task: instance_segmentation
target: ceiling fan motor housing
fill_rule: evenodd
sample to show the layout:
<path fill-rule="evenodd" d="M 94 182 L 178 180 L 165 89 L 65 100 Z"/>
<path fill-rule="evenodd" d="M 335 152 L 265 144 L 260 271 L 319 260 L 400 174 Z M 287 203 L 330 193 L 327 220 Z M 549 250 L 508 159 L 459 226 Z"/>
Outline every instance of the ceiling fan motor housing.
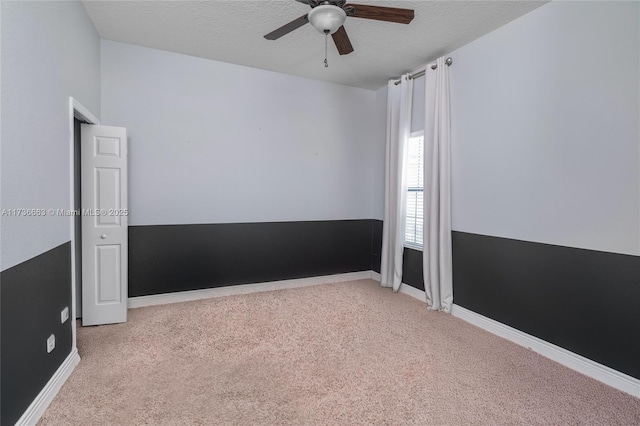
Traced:
<path fill-rule="evenodd" d="M 346 12 L 340 7 L 333 5 L 320 5 L 315 7 L 309 12 L 308 17 L 309 22 L 322 34 L 333 34 L 343 25 L 346 19 Z"/>

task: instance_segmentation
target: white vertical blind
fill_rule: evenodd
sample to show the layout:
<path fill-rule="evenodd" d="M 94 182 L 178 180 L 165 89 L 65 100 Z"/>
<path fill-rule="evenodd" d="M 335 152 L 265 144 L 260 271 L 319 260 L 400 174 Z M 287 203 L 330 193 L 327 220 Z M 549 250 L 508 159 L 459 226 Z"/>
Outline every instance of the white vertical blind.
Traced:
<path fill-rule="evenodd" d="M 420 134 L 413 134 L 408 143 L 408 149 L 406 171 L 407 184 L 405 234 L 405 244 L 409 246 L 423 247 L 423 220 L 424 166 L 424 137 L 421 131 Z"/>

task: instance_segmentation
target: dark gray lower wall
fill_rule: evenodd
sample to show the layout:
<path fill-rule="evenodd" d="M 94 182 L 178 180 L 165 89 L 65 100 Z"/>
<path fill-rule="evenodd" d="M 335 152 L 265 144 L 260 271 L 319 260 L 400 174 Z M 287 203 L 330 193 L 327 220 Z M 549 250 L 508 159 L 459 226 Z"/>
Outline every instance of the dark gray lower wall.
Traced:
<path fill-rule="evenodd" d="M 566 247 L 458 232 L 453 232 L 453 262 L 454 300 L 456 304 L 542 339 L 634 377 L 640 378 L 640 257 Z"/>
<path fill-rule="evenodd" d="M 68 242 L 27 261 L 1 272 L 0 298 L 1 350 L 1 380 L 0 424 L 11 425 L 15 423 L 43 388 L 70 353 L 72 342 L 71 320 L 67 320 L 64 324 L 60 324 L 60 313 L 67 306 L 71 312 L 71 248 Z M 56 347 L 49 355 L 46 350 L 46 340 L 53 333 L 56 338 Z"/>
<path fill-rule="evenodd" d="M 379 220 L 372 220 L 372 235 L 371 258 L 371 270 L 380 273 L 381 257 L 382 241 L 383 225 L 383 221 Z"/>
<path fill-rule="evenodd" d="M 403 257 L 403 277 L 402 282 L 420 290 L 424 290 L 423 265 L 423 252 L 405 247 Z"/>
<path fill-rule="evenodd" d="M 634 377 L 640 378 L 640 310 L 637 305 L 640 300 L 640 257 L 494 237 L 454 231 L 452 235 L 453 251 L 453 296 L 456 304 Z M 422 273 L 422 252 L 405 248 L 403 270 L 403 282 L 424 291 Z"/>
<path fill-rule="evenodd" d="M 129 293 L 130 297 L 251 283 L 300 278 L 369 270 L 380 260 L 373 255 L 375 221 L 370 219 L 355 220 L 213 224 L 143 226 L 130 226 L 129 231 Z"/>
<path fill-rule="evenodd" d="M 454 303 L 465 308 L 542 339 L 634 377 L 640 378 L 640 310 L 637 305 L 640 300 L 640 257 L 529 242 L 454 231 L 452 235 Z M 419 289 L 425 289 L 422 274 L 422 252 L 405 248 L 403 270 L 403 282 Z"/>

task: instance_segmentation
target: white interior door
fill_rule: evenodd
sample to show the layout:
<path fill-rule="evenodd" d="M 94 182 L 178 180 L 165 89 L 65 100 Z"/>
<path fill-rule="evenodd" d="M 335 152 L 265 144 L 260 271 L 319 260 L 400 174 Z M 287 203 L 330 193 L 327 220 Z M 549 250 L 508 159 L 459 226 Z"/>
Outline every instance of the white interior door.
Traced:
<path fill-rule="evenodd" d="M 81 130 L 82 144 L 81 156 L 82 208 L 82 325 L 94 325 L 125 322 L 127 318 L 128 270 L 128 229 L 127 176 L 127 137 L 125 128 L 96 125 L 82 124 Z"/>

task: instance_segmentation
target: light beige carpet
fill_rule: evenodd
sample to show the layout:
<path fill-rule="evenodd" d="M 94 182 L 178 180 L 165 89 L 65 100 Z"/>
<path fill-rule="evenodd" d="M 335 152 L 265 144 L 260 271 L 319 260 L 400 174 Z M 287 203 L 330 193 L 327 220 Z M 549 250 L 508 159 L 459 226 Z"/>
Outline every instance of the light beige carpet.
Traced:
<path fill-rule="evenodd" d="M 640 401 L 449 315 L 427 311 L 425 304 L 402 294 L 395 294 L 368 280 L 205 300 L 129 310 L 129 323 L 78 329 L 78 343 L 82 361 L 41 419 L 41 425 L 219 425 L 354 425 L 358 424 L 471 425 L 640 425 Z"/>

